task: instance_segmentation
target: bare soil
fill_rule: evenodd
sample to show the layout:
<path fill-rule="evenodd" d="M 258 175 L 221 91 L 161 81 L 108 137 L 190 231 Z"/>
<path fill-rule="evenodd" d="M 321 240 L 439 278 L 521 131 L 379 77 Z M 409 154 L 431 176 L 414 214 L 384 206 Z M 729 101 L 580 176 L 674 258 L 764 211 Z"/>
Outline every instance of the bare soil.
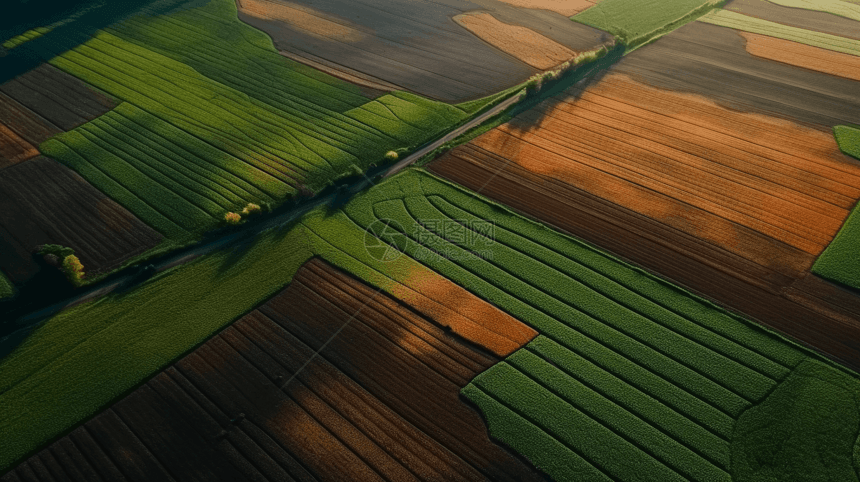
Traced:
<path fill-rule="evenodd" d="M 0 123 L 0 169 L 2 169 L 36 156 L 40 153 L 35 147 L 20 137 L 6 126 Z"/>
<path fill-rule="evenodd" d="M 575 15 L 593 6 L 595 2 L 587 0 L 500 0 L 513 6 L 534 9 L 540 9 L 552 11 L 568 17 Z"/>

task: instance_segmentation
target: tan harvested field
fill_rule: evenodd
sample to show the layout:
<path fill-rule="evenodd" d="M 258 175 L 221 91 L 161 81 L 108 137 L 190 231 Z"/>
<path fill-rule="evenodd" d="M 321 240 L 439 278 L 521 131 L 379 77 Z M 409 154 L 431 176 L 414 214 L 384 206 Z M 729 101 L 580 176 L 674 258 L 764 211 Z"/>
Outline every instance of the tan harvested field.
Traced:
<path fill-rule="evenodd" d="M 465 343 L 404 305 L 319 260 L 312 260 L 300 269 L 290 286 L 96 417 L 18 466 L 1 480 L 53 480 L 50 474 L 66 471 L 82 480 L 121 480 L 122 474 L 135 474 L 142 480 L 309 480 L 332 481 L 357 480 L 492 480 L 511 481 L 544 480 L 528 466 L 489 440 L 481 415 L 459 399 L 459 388 L 501 359 Z"/>
<path fill-rule="evenodd" d="M 39 151 L 32 145 L 20 137 L 14 132 L 0 122 L 0 169 L 10 166 L 38 155 Z"/>
<path fill-rule="evenodd" d="M 285 1 L 275 2 L 264 0 L 238 0 L 239 9 L 246 14 L 257 18 L 283 22 L 294 27 L 300 28 L 309 33 L 324 38 L 331 38 L 341 42 L 350 43 L 362 40 L 366 35 L 358 29 L 346 24 L 343 20 L 336 22 L 326 19 L 324 13 L 316 11 L 309 7 Z"/>
<path fill-rule="evenodd" d="M 807 274 L 817 255 L 825 248 L 860 195 L 860 165 L 840 152 L 831 134 L 782 119 L 725 108 L 702 96 L 659 89 L 642 84 L 622 73 L 611 73 L 587 88 L 577 87 L 454 150 L 430 165 L 429 170 L 600 246 L 725 305 L 788 333 L 853 366 L 860 366 L 860 354 L 849 340 L 860 337 L 860 301 Z"/>
<path fill-rule="evenodd" d="M 751 54 L 762 58 L 859 81 L 860 81 L 860 57 L 810 46 L 796 42 L 745 32 L 738 32 L 746 41 L 746 50 Z"/>
<path fill-rule="evenodd" d="M 527 64 L 539 70 L 547 70 L 573 58 L 577 53 L 552 40 L 527 28 L 500 22 L 489 13 L 472 13 L 468 14 L 455 16 L 453 20 L 494 47 L 513 56 Z"/>
<path fill-rule="evenodd" d="M 568 17 L 572 16 L 585 10 L 593 6 L 596 2 L 585 0 L 500 0 L 513 6 L 535 9 L 540 9 L 552 11 Z"/>
<path fill-rule="evenodd" d="M 392 288 L 393 295 L 422 314 L 467 340 L 488 350 L 496 355 L 506 357 L 533 339 L 537 332 L 463 288 L 431 270 L 419 265 L 410 274 L 406 282 Z"/>

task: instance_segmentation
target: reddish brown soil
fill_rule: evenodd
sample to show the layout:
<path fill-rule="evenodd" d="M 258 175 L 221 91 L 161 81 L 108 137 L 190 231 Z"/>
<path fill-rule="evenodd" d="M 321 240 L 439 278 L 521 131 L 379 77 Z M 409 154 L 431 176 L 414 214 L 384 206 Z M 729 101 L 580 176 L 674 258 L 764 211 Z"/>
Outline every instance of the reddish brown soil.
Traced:
<path fill-rule="evenodd" d="M 538 474 L 489 439 L 480 415 L 458 398 L 459 388 L 500 359 L 460 340 L 399 302 L 318 260 L 312 260 L 299 270 L 292 284 L 257 310 L 249 314 L 83 426 L 22 463 L 0 480 L 52 480 L 44 466 L 106 480 L 120 480 L 119 473 L 136 480 L 334 480 L 543 480 Z"/>
<path fill-rule="evenodd" d="M 560 44 L 525 27 L 504 23 L 487 13 L 471 13 L 453 17 L 454 21 L 491 45 L 515 57 L 525 63 L 540 70 L 547 70 L 573 58 L 577 53 Z"/>
<path fill-rule="evenodd" d="M 795 42 L 746 32 L 738 32 L 746 41 L 746 50 L 751 54 L 762 58 L 855 80 L 860 81 L 860 57 L 810 46 Z"/>
<path fill-rule="evenodd" d="M 22 161 L 29 159 L 38 155 L 39 151 L 32 145 L 20 137 L 7 127 L 0 122 L 0 170 Z"/>
<path fill-rule="evenodd" d="M 593 6 L 597 2 L 586 0 L 499 0 L 516 7 L 547 10 L 555 12 L 567 17 L 575 15 Z"/>
<path fill-rule="evenodd" d="M 699 96 L 679 94 L 643 86 L 622 75 L 610 74 L 588 89 L 572 89 L 563 97 L 553 99 L 463 146 L 458 147 L 430 165 L 430 170 L 610 251 L 727 306 L 781 330 L 856 368 L 860 363 L 860 321 L 860 297 L 806 274 L 818 254 L 827 244 L 860 195 L 860 166 L 839 151 L 831 135 L 785 121 L 724 109 Z"/>
<path fill-rule="evenodd" d="M 393 295 L 423 315 L 469 341 L 482 347 L 501 357 L 507 356 L 523 346 L 537 335 L 536 331 L 495 307 L 482 300 L 465 289 L 425 267 L 418 265 L 410 274 L 405 284 L 394 286 Z"/>

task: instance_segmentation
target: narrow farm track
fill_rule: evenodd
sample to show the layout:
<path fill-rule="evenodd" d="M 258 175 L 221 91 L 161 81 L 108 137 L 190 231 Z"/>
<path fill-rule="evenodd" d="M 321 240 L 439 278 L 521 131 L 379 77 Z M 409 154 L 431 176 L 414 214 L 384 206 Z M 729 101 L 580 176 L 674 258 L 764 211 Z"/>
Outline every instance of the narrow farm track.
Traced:
<path fill-rule="evenodd" d="M 541 476 L 488 439 L 481 416 L 458 398 L 459 388 L 500 359 L 458 339 L 402 304 L 315 258 L 300 269 L 290 286 L 93 419 L 19 465 L 0 480 L 54 480 L 58 477 L 116 480 L 144 478 L 150 480 L 539 480 Z M 339 333 L 329 345 L 326 340 Z"/>
<path fill-rule="evenodd" d="M 860 298 L 806 273 L 837 231 L 860 195 L 860 166 L 839 151 L 830 134 L 772 117 L 726 109 L 701 96 L 674 93 L 635 82 L 620 68 L 586 89 L 576 87 L 463 146 L 458 147 L 430 165 L 429 170 L 610 251 L 682 285 L 789 334 L 854 367 L 860 367 L 860 349 L 851 342 L 860 336 Z"/>
<path fill-rule="evenodd" d="M 163 237 L 88 183 L 73 171 L 48 158 L 38 157 L 1 170 L 0 176 L 0 267 L 16 284 L 25 281 L 35 274 L 38 268 L 31 254 L 34 247 L 41 244 L 61 244 L 73 248 L 87 270 L 96 273 L 116 268 L 123 261 L 154 247 Z"/>

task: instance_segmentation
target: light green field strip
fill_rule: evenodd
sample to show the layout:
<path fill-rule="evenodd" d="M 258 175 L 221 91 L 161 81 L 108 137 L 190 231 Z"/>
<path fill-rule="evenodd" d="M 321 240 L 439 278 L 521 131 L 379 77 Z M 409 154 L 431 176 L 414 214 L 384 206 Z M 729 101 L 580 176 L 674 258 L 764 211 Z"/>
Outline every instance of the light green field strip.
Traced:
<path fill-rule="evenodd" d="M 26 42 L 39 37 L 51 31 L 52 27 L 39 27 L 25 32 L 2 43 L 2 47 L 6 49 L 12 49 Z"/>
<path fill-rule="evenodd" d="M 149 280 L 136 290 L 73 308 L 47 321 L 0 365 L 0 471 L 91 415 L 285 286 L 302 263 L 315 254 L 389 293 L 420 269 L 430 268 L 535 328 L 541 335 L 505 364 L 490 369 L 462 392 L 483 410 L 493 437 L 514 448 L 558 480 L 672 480 L 726 480 L 737 421 L 773 393 L 811 355 L 782 338 L 576 240 L 556 232 L 421 171 L 411 169 L 355 196 L 341 211 L 314 210 L 291 229 L 265 233 L 251 246 L 213 254 Z M 403 249 L 403 256 L 384 262 L 365 246 L 368 229 L 381 219 L 394 221 L 380 239 Z"/>
<path fill-rule="evenodd" d="M 784 25 L 726 10 L 717 10 L 699 18 L 700 21 L 744 31 L 802 43 L 812 46 L 822 48 L 853 55 L 860 55 L 860 41 L 837 36 Z"/>
<path fill-rule="evenodd" d="M 631 50 L 693 20 L 724 2 L 720 0 L 603 0 L 603 1 L 572 17 L 572 20 L 606 31 L 614 35 Z"/>
<path fill-rule="evenodd" d="M 13 285 L 3 272 L 0 272 L 0 300 L 11 297 L 15 294 L 15 290 Z"/>
<path fill-rule="evenodd" d="M 797 8 L 820 11 L 830 13 L 855 20 L 860 21 L 860 4 L 850 3 L 844 0 L 768 0 L 769 2 L 783 6 Z"/>
<path fill-rule="evenodd" d="M 840 230 L 832 241 L 815 262 L 812 268 L 813 273 L 827 279 L 838 282 L 856 289 L 860 289 L 860 206 L 855 206 Z M 844 154 L 852 156 L 860 161 L 860 128 L 845 126 L 835 126 L 834 133 L 837 143 Z"/>
<path fill-rule="evenodd" d="M 152 3 L 142 14 L 82 39 L 66 38 L 58 30 L 22 45 L 59 68 L 124 101 L 118 111 L 54 138 L 40 146 L 42 152 L 72 167 L 135 214 L 168 236 L 178 226 L 184 234 L 197 234 L 214 226 L 228 212 L 248 202 L 282 202 L 304 187 L 317 192 L 340 178 L 356 175 L 381 160 L 386 151 L 417 146 L 469 117 L 459 108 L 398 91 L 369 102 L 356 87 L 278 55 L 267 35 L 239 21 L 233 0 L 206 0 L 161 16 L 167 1 Z M 167 219 L 152 221 L 158 215 Z"/>

